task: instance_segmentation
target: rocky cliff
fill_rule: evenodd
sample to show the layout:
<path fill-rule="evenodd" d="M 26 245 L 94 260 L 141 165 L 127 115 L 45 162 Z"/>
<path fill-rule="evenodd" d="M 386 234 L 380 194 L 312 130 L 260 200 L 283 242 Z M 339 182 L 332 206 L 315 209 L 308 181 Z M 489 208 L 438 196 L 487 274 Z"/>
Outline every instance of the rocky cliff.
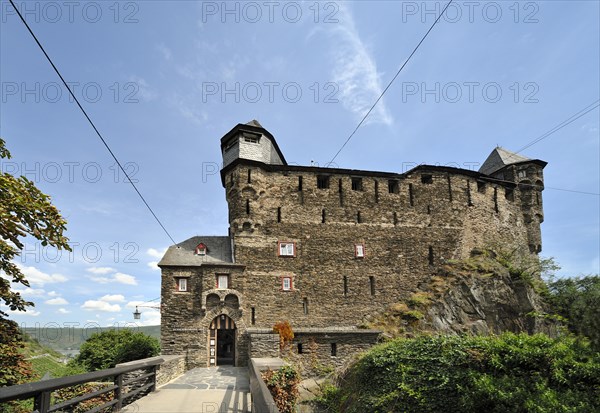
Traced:
<path fill-rule="evenodd" d="M 389 307 L 379 314 L 365 318 L 365 326 L 381 329 L 386 336 L 410 336 L 423 332 L 450 334 L 470 333 L 475 334 L 498 334 L 505 331 L 534 333 L 543 332 L 552 336 L 556 334 L 556 324 L 546 316 L 546 308 L 542 296 L 544 285 L 539 276 L 540 263 L 536 258 L 518 259 L 507 254 L 499 254 L 489 249 L 472 251 L 471 259 L 447 262 L 439 273 L 433 276 L 408 298 Z"/>

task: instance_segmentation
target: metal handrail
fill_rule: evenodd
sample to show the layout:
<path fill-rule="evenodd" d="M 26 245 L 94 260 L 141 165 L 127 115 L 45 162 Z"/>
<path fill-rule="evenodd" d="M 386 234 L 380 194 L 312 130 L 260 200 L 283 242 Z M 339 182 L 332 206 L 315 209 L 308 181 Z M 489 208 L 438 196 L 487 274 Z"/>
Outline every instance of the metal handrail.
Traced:
<path fill-rule="evenodd" d="M 0 388 L 0 402 L 6 402 L 14 400 L 19 400 L 35 398 L 35 407 L 38 412 L 45 413 L 52 410 L 50 404 L 50 397 L 52 392 L 59 389 L 100 380 L 110 377 L 114 377 L 114 386 L 110 386 L 110 390 L 103 389 L 100 393 L 105 393 L 111 391 L 115 391 L 115 398 L 114 403 L 108 403 L 114 405 L 114 410 L 117 411 L 122 407 L 122 401 L 133 394 L 138 393 L 135 390 L 126 394 L 123 393 L 122 388 L 133 381 L 136 381 L 148 378 L 152 376 L 152 384 L 142 386 L 146 389 L 155 390 L 156 384 L 156 371 L 158 366 L 165 361 L 161 358 L 157 358 L 151 360 L 135 363 L 125 366 L 76 375 Z M 124 384 L 122 376 L 126 373 L 152 367 L 152 372 L 141 376 L 133 380 L 127 380 Z M 62 403 L 72 405 L 80 402 L 79 398 L 85 398 L 85 396 L 81 396 Z"/>

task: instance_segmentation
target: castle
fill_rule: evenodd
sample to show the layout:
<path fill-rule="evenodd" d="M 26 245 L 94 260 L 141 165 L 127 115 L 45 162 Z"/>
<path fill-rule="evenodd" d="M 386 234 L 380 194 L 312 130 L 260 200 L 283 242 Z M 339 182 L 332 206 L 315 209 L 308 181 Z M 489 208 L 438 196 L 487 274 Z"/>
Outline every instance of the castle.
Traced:
<path fill-rule="evenodd" d="M 377 341 L 379 331 L 357 328 L 364 318 L 408 297 L 425 280 L 433 275 L 445 260 L 467 258 L 473 248 L 495 243 L 521 247 L 527 255 L 541 252 L 542 193 L 544 161 L 529 159 L 496 147 L 478 171 L 447 167 L 422 165 L 403 173 L 395 173 L 288 165 L 274 137 L 255 120 L 246 124 L 238 124 L 221 139 L 223 162 L 221 177 L 229 209 L 229 236 L 196 236 L 169 248 L 159 263 L 162 273 L 161 345 L 163 354 L 186 354 L 188 366 L 245 365 L 249 357 L 277 356 L 278 342 L 271 329 L 276 322 L 288 320 L 294 331 L 293 351 L 301 357 L 310 353 L 329 364 L 338 365 L 356 352 L 367 348 Z"/>

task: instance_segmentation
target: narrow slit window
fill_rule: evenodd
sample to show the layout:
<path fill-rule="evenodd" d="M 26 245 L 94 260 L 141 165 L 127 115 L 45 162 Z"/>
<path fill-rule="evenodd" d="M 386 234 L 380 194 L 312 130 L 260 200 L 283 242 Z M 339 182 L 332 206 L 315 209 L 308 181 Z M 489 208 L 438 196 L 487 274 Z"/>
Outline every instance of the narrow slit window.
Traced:
<path fill-rule="evenodd" d="M 247 173 L 247 183 L 251 183 L 251 170 L 249 169 Z"/>
<path fill-rule="evenodd" d="M 331 356 L 335 357 L 336 355 L 337 357 L 337 343 L 331 343 Z"/>
<path fill-rule="evenodd" d="M 326 211 L 324 208 L 322 211 L 322 223 L 325 223 L 326 221 Z"/>
<path fill-rule="evenodd" d="M 250 215 L 250 200 L 246 200 L 246 214 L 249 215 Z"/>
<path fill-rule="evenodd" d="M 449 201 L 452 202 L 453 200 L 452 188 L 450 175 L 448 173 L 447 177 L 448 193 L 449 197 Z"/>
<path fill-rule="evenodd" d="M 414 199 L 413 188 L 413 184 L 409 184 L 409 203 L 411 207 L 414 206 Z"/>
<path fill-rule="evenodd" d="M 255 307 L 251 307 L 251 324 L 254 325 L 255 325 L 256 320 Z"/>
<path fill-rule="evenodd" d="M 308 299 L 306 298 L 307 297 L 303 298 L 303 313 L 306 315 L 310 314 L 309 313 L 308 303 Z"/>
<path fill-rule="evenodd" d="M 497 214 L 499 212 L 498 201 L 498 193 L 497 195 L 498 190 L 497 187 L 494 187 L 494 192 L 493 196 L 494 202 L 494 209 Z"/>
<path fill-rule="evenodd" d="M 398 223 L 398 219 L 397 212 L 394 212 L 393 215 L 393 221 L 394 225 L 397 225 Z"/>
<path fill-rule="evenodd" d="M 434 254 L 433 247 L 431 246 L 429 246 L 428 251 L 428 262 L 430 266 L 433 266 L 434 264 Z"/>
<path fill-rule="evenodd" d="M 359 210 L 357 213 L 357 223 L 360 223 L 358 224 L 362 223 L 362 220 L 361 213 Z"/>
<path fill-rule="evenodd" d="M 369 276 L 369 281 L 370 295 L 373 296 L 375 295 L 375 280 L 374 276 Z"/>
<path fill-rule="evenodd" d="M 375 203 L 378 203 L 379 201 L 379 183 L 376 179 L 374 182 L 375 192 Z"/>
<path fill-rule="evenodd" d="M 348 278 L 349 277 L 345 276 L 343 278 L 343 288 L 344 296 L 347 297 L 348 293 Z"/>
<path fill-rule="evenodd" d="M 431 205 L 428 205 L 427 208 L 427 214 L 431 214 L 432 208 L 431 210 Z"/>
<path fill-rule="evenodd" d="M 298 191 L 302 191 L 303 189 L 303 178 L 304 177 L 300 176 L 298 178 Z"/>
<path fill-rule="evenodd" d="M 303 347 L 302 343 L 297 343 L 297 353 L 299 354 L 303 354 Z"/>
<path fill-rule="evenodd" d="M 467 200 L 468 206 L 473 206 L 472 198 L 471 194 L 471 190 L 470 181 L 467 180 Z"/>
<path fill-rule="evenodd" d="M 338 187 L 339 193 L 342 193 L 343 191 L 343 183 L 342 179 L 339 179 L 338 183 Z"/>
<path fill-rule="evenodd" d="M 277 210 L 277 222 L 280 223 L 281 221 L 281 207 L 278 207 Z"/>

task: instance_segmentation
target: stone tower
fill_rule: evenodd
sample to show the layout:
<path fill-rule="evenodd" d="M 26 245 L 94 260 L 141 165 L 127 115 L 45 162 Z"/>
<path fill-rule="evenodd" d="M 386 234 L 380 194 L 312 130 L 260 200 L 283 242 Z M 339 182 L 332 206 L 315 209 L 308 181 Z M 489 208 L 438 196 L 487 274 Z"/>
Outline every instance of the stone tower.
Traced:
<path fill-rule="evenodd" d="M 538 159 L 533 160 L 509 151 L 501 147 L 496 147 L 488 157 L 479 170 L 482 173 L 504 181 L 514 182 L 519 188 L 521 207 L 524 223 L 527 229 L 529 251 L 537 254 L 541 252 L 542 246 L 540 224 L 544 221 L 543 211 L 542 192 L 544 188 L 543 175 L 543 170 L 547 163 Z"/>

